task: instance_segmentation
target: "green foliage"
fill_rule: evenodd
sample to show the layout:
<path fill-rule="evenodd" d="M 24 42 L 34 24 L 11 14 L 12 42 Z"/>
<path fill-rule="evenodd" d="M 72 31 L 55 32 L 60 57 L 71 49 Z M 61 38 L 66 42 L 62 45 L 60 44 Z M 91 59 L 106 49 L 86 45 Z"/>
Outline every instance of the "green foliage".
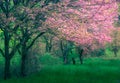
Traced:
<path fill-rule="evenodd" d="M 94 56 L 99 56 L 97 57 L 104 55 L 105 55 L 105 49 L 101 49 L 103 48 L 99 49 L 98 49 L 91 52 L 91 55 Z"/>
<path fill-rule="evenodd" d="M 107 48 L 105 51 L 107 57 L 112 57 L 114 55 L 111 49 L 112 48 Z"/>
<path fill-rule="evenodd" d="M 54 56 L 53 56 L 49 53 L 45 53 L 44 55 L 40 57 L 40 63 L 43 65 L 50 65 L 61 64 L 62 63 L 62 59 L 58 57 Z"/>

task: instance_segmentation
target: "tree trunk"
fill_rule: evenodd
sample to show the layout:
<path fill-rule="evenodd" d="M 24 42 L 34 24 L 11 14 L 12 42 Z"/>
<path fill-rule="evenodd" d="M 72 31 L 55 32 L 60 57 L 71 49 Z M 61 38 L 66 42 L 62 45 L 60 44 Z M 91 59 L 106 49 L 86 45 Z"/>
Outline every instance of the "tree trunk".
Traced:
<path fill-rule="evenodd" d="M 49 52 L 51 52 L 52 46 L 53 45 L 49 45 Z"/>
<path fill-rule="evenodd" d="M 64 51 L 63 54 L 63 60 L 64 64 L 68 64 L 68 60 L 67 51 Z"/>
<path fill-rule="evenodd" d="M 4 33 L 5 38 L 4 42 L 5 52 L 5 61 L 4 74 L 4 78 L 5 80 L 9 78 L 10 78 L 10 58 L 11 60 L 9 53 L 9 42 L 10 38 L 7 30 L 5 30 Z"/>
<path fill-rule="evenodd" d="M 80 62 L 82 64 L 83 64 L 83 60 L 82 55 L 79 56 Z"/>
<path fill-rule="evenodd" d="M 72 58 L 72 61 L 74 65 L 76 64 L 75 60 L 76 59 Z"/>
<path fill-rule="evenodd" d="M 52 47 L 51 43 L 47 42 L 46 43 L 46 52 L 51 52 Z"/>
<path fill-rule="evenodd" d="M 67 57 L 65 56 L 63 56 L 63 60 L 64 64 L 67 64 Z"/>
<path fill-rule="evenodd" d="M 24 77 L 26 76 L 26 62 L 27 52 L 28 52 L 26 48 L 26 44 L 24 43 L 21 49 L 21 76 Z"/>
<path fill-rule="evenodd" d="M 4 78 L 5 80 L 10 78 L 10 59 L 9 58 L 5 58 L 5 62 L 4 73 Z"/>
<path fill-rule="evenodd" d="M 21 58 L 21 76 L 24 77 L 26 76 L 26 70 L 25 72 L 26 67 L 25 69 L 26 64 L 25 60 L 26 62 L 26 55 L 24 53 Z"/>
<path fill-rule="evenodd" d="M 46 52 L 48 52 L 49 48 L 48 47 L 48 43 L 46 41 Z"/>
<path fill-rule="evenodd" d="M 116 58 L 117 56 L 117 51 L 114 51 L 114 54 Z"/>
<path fill-rule="evenodd" d="M 112 48 L 114 49 L 112 49 L 115 56 L 116 57 L 117 57 L 118 47 L 116 46 L 114 47 Z"/>
<path fill-rule="evenodd" d="M 83 64 L 83 51 L 85 50 L 81 49 L 81 51 L 79 48 L 79 55 L 80 63 Z"/>

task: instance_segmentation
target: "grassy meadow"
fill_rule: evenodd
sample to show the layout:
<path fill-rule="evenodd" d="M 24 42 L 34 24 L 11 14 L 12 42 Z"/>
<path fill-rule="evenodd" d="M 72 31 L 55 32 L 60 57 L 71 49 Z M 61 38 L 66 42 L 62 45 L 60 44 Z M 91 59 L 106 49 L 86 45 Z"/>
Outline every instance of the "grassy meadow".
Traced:
<path fill-rule="evenodd" d="M 47 55 L 45 55 L 40 57 L 41 68 L 39 72 L 28 76 L 23 78 L 17 77 L 13 77 L 12 79 L 6 80 L 0 80 L 0 83 L 120 83 L 120 58 L 118 57 L 100 57 L 92 57 L 84 58 L 84 64 L 80 64 L 78 59 L 76 65 L 71 64 L 73 63 L 67 65 L 63 65 L 62 61 L 63 60 L 58 57 Z"/>

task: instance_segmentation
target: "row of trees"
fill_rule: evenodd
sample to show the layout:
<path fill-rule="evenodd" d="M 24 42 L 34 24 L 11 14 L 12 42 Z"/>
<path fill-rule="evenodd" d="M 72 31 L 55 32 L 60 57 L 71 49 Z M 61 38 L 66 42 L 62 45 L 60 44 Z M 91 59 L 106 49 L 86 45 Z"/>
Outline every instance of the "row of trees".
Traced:
<path fill-rule="evenodd" d="M 36 40 L 44 34 L 43 39 L 45 40 L 46 44 L 46 51 L 50 53 L 52 46 L 52 40 L 60 40 L 60 47 L 62 52 L 63 58 L 65 64 L 68 63 L 67 58 L 67 56 L 68 52 L 72 54 L 71 48 L 72 49 L 74 45 L 75 45 L 78 52 L 81 63 L 82 63 L 82 55 L 84 51 L 89 50 L 93 50 L 97 48 L 102 48 L 99 46 L 104 46 L 106 43 L 111 41 L 110 35 L 114 28 L 113 24 L 117 17 L 118 13 L 118 8 L 116 0 L 109 1 L 103 0 L 85 1 L 87 0 L 74 0 L 76 1 L 70 0 L 62 0 L 61 2 L 58 0 L 0 0 L 0 35 L 1 33 L 0 42 L 4 45 L 1 45 L 0 50 L 1 55 L 5 58 L 4 79 L 6 79 L 10 78 L 10 62 L 12 58 L 15 54 L 17 51 L 21 56 L 21 76 L 26 76 L 25 71 L 25 61 L 27 56 L 28 58 L 28 53 L 29 49 L 33 46 Z M 73 57 L 72 60 L 75 65 L 75 61 Z M 62 41 L 67 39 L 67 42 Z M 54 36 L 50 36 L 51 33 Z M 46 32 L 50 32 L 46 34 L 45 35 Z"/>
<path fill-rule="evenodd" d="M 47 28 L 44 27 L 44 22 L 46 19 L 47 12 L 52 10 L 48 10 L 49 6 L 49 3 L 57 3 L 59 0 L 24 0 L 0 0 L 0 31 L 2 35 L 1 36 L 1 43 L 5 44 L 4 45 L 0 47 L 0 52 L 5 59 L 4 80 L 10 77 L 10 63 L 11 59 L 15 54 L 18 51 L 21 56 L 21 76 L 25 76 L 25 60 L 27 56 L 28 50 L 32 47 L 34 43 L 38 38 L 44 34 L 47 29 Z"/>

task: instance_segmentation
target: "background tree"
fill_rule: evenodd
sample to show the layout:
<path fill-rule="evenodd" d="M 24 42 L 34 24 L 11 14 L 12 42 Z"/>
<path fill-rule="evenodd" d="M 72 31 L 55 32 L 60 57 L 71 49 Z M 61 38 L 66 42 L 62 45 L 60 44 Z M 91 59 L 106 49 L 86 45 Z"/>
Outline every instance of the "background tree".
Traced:
<path fill-rule="evenodd" d="M 112 35 L 113 41 L 112 39 L 111 46 L 112 50 L 116 58 L 117 56 L 117 54 L 119 50 L 120 46 L 120 29 L 118 28 L 117 28 L 113 31 Z"/>
<path fill-rule="evenodd" d="M 1 46 L 0 48 L 0 52 L 5 59 L 5 63 L 4 74 L 4 79 L 6 79 L 10 77 L 10 63 L 11 59 L 14 55 L 17 50 L 17 49 L 20 45 L 18 40 L 15 39 L 17 39 L 15 34 L 13 33 L 16 32 L 18 27 L 20 27 L 16 24 L 15 23 L 15 19 L 13 15 L 12 8 L 14 8 L 13 5 L 15 4 L 10 4 L 12 3 L 8 0 L 2 1 L 4 0 L 0 0 L 0 19 L 1 17 L 0 22 L 0 26 L 1 34 L 4 34 L 2 35 L 2 39 L 1 43 L 4 43 L 3 49 Z"/>
<path fill-rule="evenodd" d="M 60 43 L 60 48 L 62 52 L 63 59 L 63 63 L 66 64 L 70 63 L 69 62 L 69 58 L 68 60 L 69 56 L 69 53 L 71 53 L 73 48 L 73 44 L 74 45 L 72 42 L 64 40 L 61 40 Z M 73 59 L 73 64 L 74 62 L 74 57 Z"/>
<path fill-rule="evenodd" d="M 45 11 L 48 11 L 47 7 L 49 4 L 50 3 L 56 3 L 60 0 L 43 0 L 45 1 L 37 0 L 4 0 L 6 1 L 0 0 L 0 18 L 1 16 L 0 23 L 0 28 L 2 31 L 4 35 L 4 49 L 0 49 L 1 54 L 5 57 L 5 74 L 4 78 L 6 79 L 10 77 L 10 73 L 9 69 L 10 65 L 10 61 L 13 56 L 19 47 L 20 47 L 19 53 L 22 55 L 21 71 L 21 75 L 24 76 L 25 76 L 24 72 L 25 66 L 25 58 L 27 57 L 27 53 L 28 51 L 33 45 L 36 39 L 37 39 L 46 32 L 44 31 L 43 27 L 42 27 L 42 31 L 40 26 L 43 26 L 43 22 L 45 21 L 45 17 L 46 13 Z M 14 45 L 9 43 L 14 42 Z"/>
<path fill-rule="evenodd" d="M 105 0 L 97 1 L 99 0 L 92 1 L 88 1 L 78 0 L 74 1 L 68 0 L 63 0 L 62 6 L 59 6 L 62 4 L 59 4 L 58 10 L 56 7 L 57 12 L 56 10 L 47 20 L 48 25 L 53 28 L 57 28 L 60 32 L 61 35 L 67 40 L 75 42 L 78 45 L 84 47 L 91 47 L 91 49 L 94 49 L 94 45 L 100 44 L 104 46 L 106 42 L 110 42 L 111 40 L 111 39 L 110 35 L 114 27 L 113 24 L 117 17 L 118 7 L 116 1 L 103 1 Z"/>
<path fill-rule="evenodd" d="M 29 57 L 28 54 L 30 48 L 34 45 L 35 41 L 45 33 L 47 29 L 44 25 L 46 23 L 44 23 L 46 19 L 47 14 L 50 10 L 48 9 L 52 6 L 49 6 L 49 3 L 55 3 L 59 2 L 55 0 L 54 2 L 54 0 L 52 1 L 47 0 L 43 1 L 30 1 L 30 0 L 27 2 L 20 2 L 22 3 L 22 7 L 20 4 L 20 8 L 19 6 L 15 11 L 17 11 L 17 14 L 15 14 L 16 18 L 16 19 L 20 20 L 18 21 L 20 24 L 20 29 L 19 27 L 20 33 L 19 32 L 20 38 L 19 36 L 21 47 L 19 51 L 20 55 L 22 55 L 21 60 L 22 60 L 21 63 L 21 76 L 26 76 L 25 70 L 26 58 Z M 18 3 L 20 3 L 19 1 Z"/>
<path fill-rule="evenodd" d="M 45 49 L 47 50 L 45 51 L 50 53 L 52 49 L 53 45 L 53 43 L 55 35 L 48 32 L 44 35 L 43 34 L 43 38 L 44 40 L 46 45 Z"/>

